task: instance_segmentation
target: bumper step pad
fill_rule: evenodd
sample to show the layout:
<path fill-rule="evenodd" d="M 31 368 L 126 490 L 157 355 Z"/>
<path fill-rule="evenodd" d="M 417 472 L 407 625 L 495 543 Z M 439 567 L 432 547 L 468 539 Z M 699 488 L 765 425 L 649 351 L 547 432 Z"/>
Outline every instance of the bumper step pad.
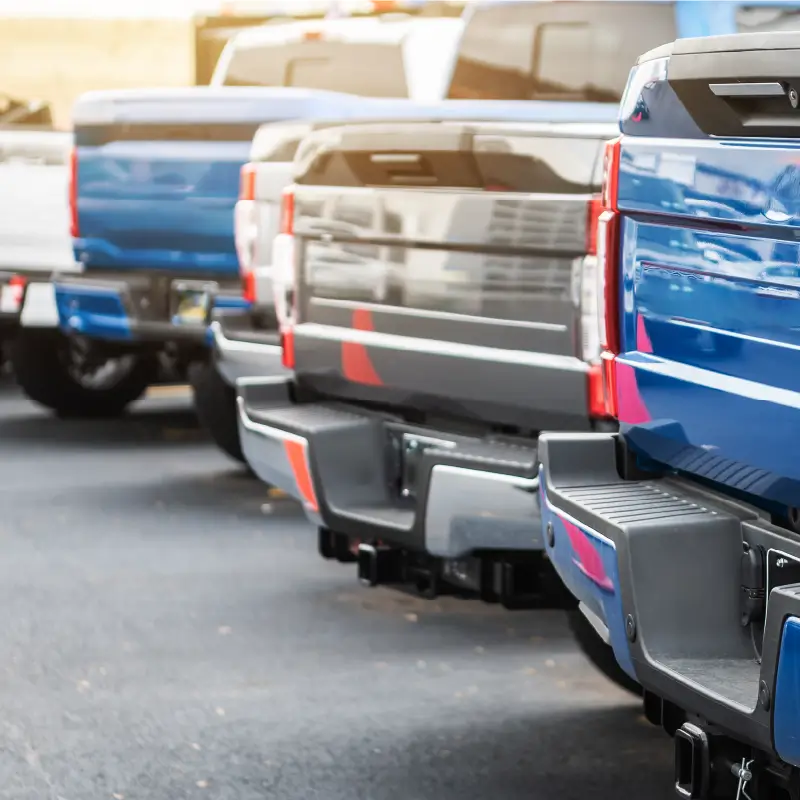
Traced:
<path fill-rule="evenodd" d="M 538 509 L 538 462 L 535 448 L 447 435 L 454 447 L 432 447 L 422 453 L 417 464 L 416 498 L 402 498 L 399 486 L 399 449 L 392 446 L 396 429 L 423 437 L 431 431 L 412 431 L 397 419 L 333 403 L 292 404 L 287 380 L 239 382 L 240 425 L 245 456 L 260 478 L 302 501 L 310 520 L 360 541 L 381 541 L 443 557 L 457 557 L 478 549 L 542 550 L 541 525 Z"/>
<path fill-rule="evenodd" d="M 791 582 L 800 579 L 800 541 L 754 509 L 675 477 L 630 482 L 619 478 L 615 434 L 547 434 L 541 438 L 542 476 L 541 493 L 548 554 L 570 590 L 605 622 L 618 662 L 647 689 L 691 713 L 699 714 L 732 736 L 770 753 L 773 749 L 783 761 L 800 765 L 800 651 L 792 645 L 800 628 L 800 586 Z M 743 624 L 743 557 L 750 547 L 763 554 L 763 563 L 782 563 L 784 570 L 763 570 L 767 597 L 761 661 L 756 650 L 762 627 Z"/>

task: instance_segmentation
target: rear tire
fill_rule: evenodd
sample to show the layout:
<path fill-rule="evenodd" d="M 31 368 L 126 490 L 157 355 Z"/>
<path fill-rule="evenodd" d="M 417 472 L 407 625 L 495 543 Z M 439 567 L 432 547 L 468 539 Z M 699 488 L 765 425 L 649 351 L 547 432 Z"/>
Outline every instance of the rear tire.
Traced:
<path fill-rule="evenodd" d="M 233 460 L 246 464 L 239 433 L 236 391 L 224 381 L 213 363 L 196 363 L 189 369 L 189 379 L 193 390 L 195 408 L 201 424 L 218 447 Z"/>
<path fill-rule="evenodd" d="M 569 626 L 578 645 L 584 654 L 600 672 L 622 689 L 638 696 L 642 696 L 642 687 L 625 672 L 619 665 L 611 647 L 604 642 L 579 608 L 568 612 Z"/>
<path fill-rule="evenodd" d="M 128 405 L 140 398 L 155 379 L 157 372 L 155 358 L 130 355 L 103 357 L 94 344 L 72 339 L 54 331 L 34 331 L 21 329 L 10 345 L 10 359 L 16 382 L 30 399 L 63 417 L 84 418 L 116 417 L 122 414 Z"/>

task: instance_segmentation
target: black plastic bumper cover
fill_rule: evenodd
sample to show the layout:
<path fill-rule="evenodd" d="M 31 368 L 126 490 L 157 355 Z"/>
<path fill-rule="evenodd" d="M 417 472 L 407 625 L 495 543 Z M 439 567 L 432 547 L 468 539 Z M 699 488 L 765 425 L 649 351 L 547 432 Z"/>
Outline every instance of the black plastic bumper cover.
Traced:
<path fill-rule="evenodd" d="M 440 437 L 454 443 L 454 447 L 426 449 L 419 462 L 415 500 L 401 498 L 396 487 L 391 431 L 398 430 L 422 436 L 436 435 L 430 430 L 420 431 L 387 416 L 336 403 L 292 404 L 289 378 L 239 380 L 238 397 L 241 439 L 248 462 L 261 478 L 300 500 L 311 520 L 334 531 L 364 541 L 377 540 L 447 558 L 455 558 L 477 550 L 542 550 L 541 527 L 538 508 L 538 465 L 535 449 L 444 434 Z"/>
<path fill-rule="evenodd" d="M 617 470 L 617 434 L 546 434 L 540 439 L 542 519 L 548 534 L 547 552 L 569 589 L 605 621 L 618 662 L 646 689 L 692 713 L 699 714 L 734 737 L 799 766 L 800 759 L 800 585 L 789 583 L 800 567 L 800 540 L 774 525 L 760 512 L 679 478 L 624 481 Z M 741 623 L 741 563 L 744 544 L 758 548 L 780 568 L 767 573 L 767 602 L 762 661 L 759 665 L 750 629 Z"/>

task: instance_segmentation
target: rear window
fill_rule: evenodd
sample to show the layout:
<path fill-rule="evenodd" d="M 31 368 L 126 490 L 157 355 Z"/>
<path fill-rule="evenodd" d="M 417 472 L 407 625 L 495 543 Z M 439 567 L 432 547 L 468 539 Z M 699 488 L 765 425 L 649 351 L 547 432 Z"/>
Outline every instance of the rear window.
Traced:
<path fill-rule="evenodd" d="M 462 40 L 449 95 L 452 99 L 551 100 L 619 103 L 631 68 L 641 53 L 676 39 L 675 3 L 633 2 L 581 2 L 511 4 L 477 9 L 471 17 Z"/>
<path fill-rule="evenodd" d="M 342 92 L 371 97 L 408 97 L 408 90 L 405 74 L 402 43 L 364 43 L 308 41 L 282 45 L 254 45 L 237 47 L 234 51 L 225 76 L 224 86 L 261 86 L 268 87 L 291 86 L 301 88 Z"/>
<path fill-rule="evenodd" d="M 736 32 L 794 31 L 800 29 L 800 8 L 775 5 L 752 5 L 742 4 L 736 10 Z"/>

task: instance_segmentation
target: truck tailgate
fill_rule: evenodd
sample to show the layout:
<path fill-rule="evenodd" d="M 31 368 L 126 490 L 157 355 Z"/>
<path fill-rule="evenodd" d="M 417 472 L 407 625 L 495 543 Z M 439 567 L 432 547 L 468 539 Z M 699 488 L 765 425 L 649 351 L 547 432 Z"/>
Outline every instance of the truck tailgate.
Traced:
<path fill-rule="evenodd" d="M 325 394 L 419 409 L 420 413 L 443 413 L 474 421 L 489 419 L 532 429 L 553 425 L 588 425 L 586 364 L 581 358 L 581 332 L 578 308 L 587 239 L 590 202 L 598 187 L 601 144 L 615 129 L 601 124 L 554 125 L 444 122 L 347 127 L 318 136 L 319 154 L 300 154 L 295 201 L 295 234 L 299 241 L 300 278 L 295 345 L 297 378 Z"/>
<path fill-rule="evenodd" d="M 240 167 L 247 161 L 253 136 L 260 123 L 303 115 L 310 106 L 330 112 L 355 101 L 355 97 L 293 89 L 251 89 L 198 87 L 192 89 L 105 93 L 85 95 L 76 108 L 77 186 L 79 234 L 75 242 L 76 255 L 87 267 L 140 268 L 225 273 L 235 273 L 238 269 L 233 233 L 233 210 L 238 195 Z"/>
<path fill-rule="evenodd" d="M 69 132 L 23 128 L 14 130 L 0 130 L 0 270 L 49 273 L 56 271 L 71 271 L 76 269 L 69 232 L 69 213 L 67 197 L 69 152 L 72 145 L 72 136 Z"/>
<path fill-rule="evenodd" d="M 797 115 L 786 88 L 799 85 L 800 35 L 781 33 L 779 48 L 759 53 L 760 42 L 747 36 L 698 39 L 705 51 L 693 52 L 695 41 L 676 42 L 667 79 L 644 86 L 631 116 L 623 122 L 618 204 L 622 215 L 621 349 L 617 369 L 620 420 L 634 444 L 662 462 L 726 483 L 737 489 L 796 505 L 796 486 L 774 475 L 800 480 L 800 467 L 786 443 L 796 429 L 800 394 L 800 152 L 797 139 Z M 682 119 L 683 139 L 662 137 Z"/>

